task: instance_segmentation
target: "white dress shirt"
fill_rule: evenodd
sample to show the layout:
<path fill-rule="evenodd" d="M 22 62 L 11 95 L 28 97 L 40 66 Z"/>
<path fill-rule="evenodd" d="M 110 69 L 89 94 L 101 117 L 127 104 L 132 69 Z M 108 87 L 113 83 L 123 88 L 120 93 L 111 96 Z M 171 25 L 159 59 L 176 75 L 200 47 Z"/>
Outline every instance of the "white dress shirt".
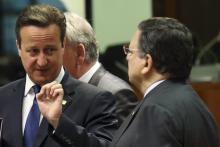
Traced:
<path fill-rule="evenodd" d="M 96 62 L 86 73 L 82 75 L 79 79 L 81 81 L 88 83 L 89 81 L 97 70 L 98 70 L 101 65 L 97 60 Z"/>
<path fill-rule="evenodd" d="M 151 85 L 150 86 L 145 92 L 144 97 L 157 86 L 164 81 L 166 80 L 160 80 L 156 82 Z"/>
<path fill-rule="evenodd" d="M 35 94 L 33 89 L 32 86 L 36 85 L 34 84 L 36 83 L 32 82 L 27 73 L 26 75 L 26 79 L 24 95 L 23 101 L 22 114 L 22 132 L 24 133 L 25 126 L 28 115 L 31 108 L 33 104 L 33 101 L 35 97 Z M 63 67 L 62 67 L 60 72 L 58 76 L 55 80 L 56 81 L 59 83 L 60 83 L 65 73 Z M 41 115 L 39 124 L 39 126 L 41 122 L 43 117 L 41 113 Z"/>

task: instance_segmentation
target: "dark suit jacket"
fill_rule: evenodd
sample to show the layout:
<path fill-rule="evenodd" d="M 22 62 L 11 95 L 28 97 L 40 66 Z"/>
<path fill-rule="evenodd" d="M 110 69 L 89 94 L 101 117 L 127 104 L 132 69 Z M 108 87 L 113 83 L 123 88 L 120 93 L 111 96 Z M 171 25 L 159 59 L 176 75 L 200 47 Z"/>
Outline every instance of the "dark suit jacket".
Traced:
<path fill-rule="evenodd" d="M 113 142 L 110 146 L 119 147 L 218 147 L 218 133 L 215 121 L 205 105 L 203 103 L 200 98 L 189 85 L 182 83 L 176 83 L 169 81 L 164 81 L 149 93 L 125 121 L 114 137 Z"/>
<path fill-rule="evenodd" d="M 94 74 L 89 82 L 89 83 L 105 90 L 110 91 L 115 97 L 116 95 L 116 114 L 118 118 L 119 122 L 118 124 L 121 125 L 121 124 L 125 118 L 129 115 L 132 110 L 134 109 L 138 102 L 137 103 L 138 98 L 137 97 L 130 86 L 125 81 L 114 75 L 105 70 L 103 66 L 101 66 Z"/>
<path fill-rule="evenodd" d="M 115 130 L 117 125 L 116 124 L 117 120 L 116 120 L 113 112 L 115 108 L 115 99 L 111 93 L 102 91 L 97 88 L 93 86 L 79 81 L 72 78 L 66 73 L 61 83 L 64 89 L 64 98 L 67 102 L 65 106 L 63 106 L 63 112 L 57 128 L 53 135 L 53 128 L 48 123 L 46 119 L 42 120 L 34 147 L 59 147 L 63 146 L 68 147 L 72 146 L 77 147 L 106 147 L 112 138 L 112 134 Z M 5 86 L 0 88 L 0 117 L 4 117 L 3 133 L 2 135 L 3 147 L 23 147 L 22 120 L 22 104 L 23 100 L 25 83 L 25 79 L 21 79 Z"/>

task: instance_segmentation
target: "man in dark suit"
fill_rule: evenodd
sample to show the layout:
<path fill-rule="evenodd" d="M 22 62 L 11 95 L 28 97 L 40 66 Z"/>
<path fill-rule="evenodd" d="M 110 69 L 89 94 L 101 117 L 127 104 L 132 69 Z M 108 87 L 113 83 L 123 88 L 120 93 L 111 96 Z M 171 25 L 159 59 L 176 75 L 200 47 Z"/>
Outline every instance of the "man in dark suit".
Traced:
<path fill-rule="evenodd" d="M 64 54 L 64 66 L 68 72 L 69 71 L 72 76 L 82 81 L 89 83 L 98 87 L 109 91 L 116 96 L 116 114 L 119 120 L 119 126 L 137 104 L 137 97 L 128 83 L 116 76 L 108 72 L 104 68 L 98 61 L 99 52 L 94 32 L 90 24 L 83 18 L 72 12 L 66 12 L 65 14 L 66 20 L 67 18 L 66 39 L 67 39 Z"/>
<path fill-rule="evenodd" d="M 114 113 L 115 107 L 115 101 L 114 97 L 111 93 L 100 90 L 93 86 L 74 79 L 65 72 L 62 66 L 65 40 L 66 23 L 64 14 L 57 9 L 53 7 L 45 5 L 34 5 L 24 9 L 18 18 L 16 24 L 16 32 L 18 52 L 25 70 L 27 74 L 25 78 L 10 83 L 0 88 L 0 115 L 4 120 L 1 139 L 3 147 L 70 147 L 74 146 L 99 147 L 107 147 L 112 138 L 112 135 L 117 126 L 117 120 Z"/>
<path fill-rule="evenodd" d="M 127 55 L 129 80 L 141 91 L 144 96 L 143 100 L 139 104 L 121 126 L 114 137 L 111 147 L 184 147 L 219 147 L 219 137 L 216 124 L 211 114 L 201 99 L 187 82 L 192 65 L 193 55 L 193 45 L 192 36 L 188 28 L 178 21 L 171 18 L 157 17 L 142 21 L 139 25 L 137 30 L 130 43 L 129 47 L 124 47 L 125 54 Z"/>

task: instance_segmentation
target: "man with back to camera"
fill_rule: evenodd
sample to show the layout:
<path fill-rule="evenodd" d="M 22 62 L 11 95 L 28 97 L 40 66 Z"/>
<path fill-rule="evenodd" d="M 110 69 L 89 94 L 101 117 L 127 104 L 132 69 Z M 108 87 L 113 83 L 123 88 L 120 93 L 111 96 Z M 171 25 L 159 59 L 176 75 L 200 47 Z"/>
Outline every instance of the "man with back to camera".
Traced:
<path fill-rule="evenodd" d="M 127 55 L 129 81 L 135 85 L 140 90 L 144 96 L 141 102 L 124 122 L 114 136 L 113 141 L 110 147 L 183 147 L 219 147 L 219 137 L 216 124 L 210 112 L 201 99 L 187 82 L 193 63 L 193 45 L 192 36 L 187 27 L 175 19 L 163 17 L 155 17 L 143 21 L 138 25 L 138 29 L 135 33 L 129 45 L 124 47 L 125 54 Z"/>
<path fill-rule="evenodd" d="M 126 82 L 105 70 L 103 66 L 98 62 L 98 58 L 99 54 L 98 47 L 96 39 L 95 34 L 90 24 L 83 18 L 72 12 L 66 12 L 65 15 L 67 22 L 66 21 L 67 26 L 66 31 L 66 44 L 64 52 L 64 66 L 69 73 L 74 77 L 80 80 L 96 86 L 111 92 L 112 94 L 116 96 L 116 114 L 119 120 L 119 126 L 123 121 L 133 109 L 136 106 L 138 98 L 134 93 L 132 89 Z"/>
<path fill-rule="evenodd" d="M 95 87 L 72 78 L 62 67 L 65 41 L 66 22 L 64 14 L 54 7 L 47 5 L 33 5 L 25 8 L 19 16 L 16 22 L 16 41 L 19 55 L 26 72 L 26 77 L 10 83 L 0 88 L 0 117 L 3 117 L 4 121 L 2 139 L 2 146 L 5 147 L 66 147 L 78 146 L 95 147 L 107 147 L 117 126 L 117 120 L 114 113 L 115 107 L 115 98 L 111 93 L 100 90 Z"/>

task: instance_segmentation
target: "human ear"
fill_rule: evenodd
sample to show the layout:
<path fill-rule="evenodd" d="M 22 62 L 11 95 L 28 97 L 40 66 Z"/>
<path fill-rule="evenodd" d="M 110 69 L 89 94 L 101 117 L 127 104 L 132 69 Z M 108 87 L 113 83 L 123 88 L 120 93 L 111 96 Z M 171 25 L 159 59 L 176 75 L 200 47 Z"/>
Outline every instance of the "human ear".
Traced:
<path fill-rule="evenodd" d="M 86 57 L 85 50 L 85 46 L 81 43 L 80 42 L 77 46 L 77 60 L 78 58 L 77 63 L 78 65 L 82 65 L 85 61 L 85 55 Z"/>
<path fill-rule="evenodd" d="M 146 74 L 147 73 L 151 70 L 153 65 L 153 61 L 151 55 L 150 54 L 146 54 L 144 58 L 142 59 L 144 60 L 143 63 L 143 69 L 141 71 L 142 74 Z"/>
<path fill-rule="evenodd" d="M 16 41 L 16 48 L 17 46 L 19 56 L 21 56 L 21 46 L 18 41 L 17 39 Z"/>

